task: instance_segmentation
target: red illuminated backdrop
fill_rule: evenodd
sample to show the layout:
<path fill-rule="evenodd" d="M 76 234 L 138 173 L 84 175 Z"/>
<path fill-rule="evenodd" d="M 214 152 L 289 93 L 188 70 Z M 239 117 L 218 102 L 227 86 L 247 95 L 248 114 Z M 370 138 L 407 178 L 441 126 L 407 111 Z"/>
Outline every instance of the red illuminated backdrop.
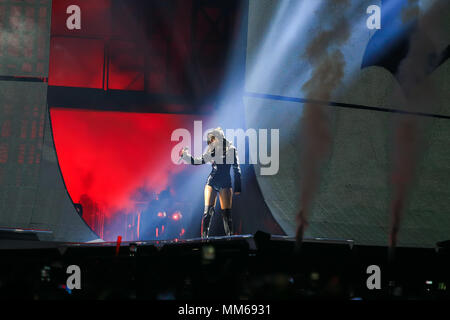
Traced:
<path fill-rule="evenodd" d="M 156 1 L 124 0 L 53 0 L 52 14 L 50 75 L 49 84 L 59 86 L 131 90 L 140 90 L 150 93 L 170 94 L 186 96 L 203 97 L 216 93 L 223 75 L 239 8 L 237 0 L 220 1 L 184 0 Z M 70 5 L 79 5 L 81 12 L 81 30 L 69 30 L 66 26 L 67 13 L 66 8 Z"/>
<path fill-rule="evenodd" d="M 75 110 L 57 108 L 52 108 L 51 114 L 55 144 L 62 173 L 64 177 L 69 194 L 74 202 L 83 204 L 83 200 L 90 199 L 98 206 L 98 213 L 108 218 L 113 214 L 119 212 L 127 212 L 135 210 L 136 203 L 134 195 L 138 189 L 143 188 L 149 193 L 157 194 L 166 189 L 171 187 L 173 178 L 183 170 L 192 170 L 192 168 L 173 164 L 171 160 L 171 152 L 176 143 L 171 141 L 171 133 L 178 128 L 185 128 L 192 131 L 193 121 L 201 119 L 197 116 L 191 115 L 148 114 Z M 86 222 L 98 232 L 102 233 L 102 227 L 89 212 L 84 212 Z"/>

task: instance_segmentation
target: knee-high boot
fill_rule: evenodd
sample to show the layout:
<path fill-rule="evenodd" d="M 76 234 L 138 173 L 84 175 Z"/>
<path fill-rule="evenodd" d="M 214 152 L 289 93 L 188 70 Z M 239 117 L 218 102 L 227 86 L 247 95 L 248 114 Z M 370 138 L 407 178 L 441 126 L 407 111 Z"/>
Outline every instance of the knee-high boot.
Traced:
<path fill-rule="evenodd" d="M 214 206 L 210 205 L 206 206 L 205 205 L 204 213 L 202 218 L 201 231 L 201 236 L 202 238 L 206 238 L 209 236 L 209 232 L 211 220 L 214 214 Z"/>
<path fill-rule="evenodd" d="M 222 215 L 223 221 L 225 234 L 228 236 L 232 235 L 233 233 L 233 226 L 231 213 L 231 209 L 225 209 L 222 211 Z"/>

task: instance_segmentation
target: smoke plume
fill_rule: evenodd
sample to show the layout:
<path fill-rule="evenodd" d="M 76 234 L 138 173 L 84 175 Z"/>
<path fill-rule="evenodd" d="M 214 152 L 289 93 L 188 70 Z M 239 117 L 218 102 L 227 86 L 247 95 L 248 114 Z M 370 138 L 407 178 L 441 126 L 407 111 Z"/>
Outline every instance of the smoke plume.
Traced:
<path fill-rule="evenodd" d="M 439 46 L 446 35 L 442 33 L 441 25 L 449 12 L 449 1 L 437 1 L 419 20 L 415 30 L 411 36 L 408 53 L 399 65 L 397 76 L 405 100 L 405 104 L 402 109 L 409 112 L 430 112 L 435 103 L 433 101 L 434 94 L 431 85 L 426 81 L 427 77 L 439 61 Z M 393 192 L 391 206 L 391 221 L 389 239 L 390 248 L 396 247 L 398 235 L 408 193 L 413 181 L 419 158 L 424 141 L 423 130 L 425 120 L 415 116 L 400 115 L 395 128 L 395 133 L 392 176 Z M 417 0 L 410 0 L 402 15 L 403 23 L 409 23 L 418 18 L 420 10 Z"/>
<path fill-rule="evenodd" d="M 321 30 L 308 45 L 304 57 L 312 67 L 312 73 L 310 79 L 301 87 L 307 99 L 329 101 L 334 91 L 340 84 L 344 75 L 345 60 L 339 47 L 348 40 L 350 33 L 348 20 L 345 14 L 345 10 L 349 0 L 340 0 L 326 2 L 328 8 L 326 12 L 327 16 L 322 20 L 334 20 L 329 29 Z M 312 103 L 305 103 L 302 124 L 302 139 L 301 172 L 301 209 L 297 216 L 297 241 L 302 241 L 304 232 L 308 225 L 308 218 L 314 195 L 318 189 L 321 163 L 329 151 L 331 142 L 328 119 L 323 105 Z"/>

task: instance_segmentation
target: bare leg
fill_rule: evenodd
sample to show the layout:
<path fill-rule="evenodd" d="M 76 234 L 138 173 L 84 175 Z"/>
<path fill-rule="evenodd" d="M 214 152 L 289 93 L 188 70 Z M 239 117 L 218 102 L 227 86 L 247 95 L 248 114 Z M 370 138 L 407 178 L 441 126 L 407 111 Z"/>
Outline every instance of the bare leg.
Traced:
<path fill-rule="evenodd" d="M 204 192 L 205 206 L 210 205 L 215 206 L 217 198 L 217 193 L 211 186 L 207 185 L 205 185 Z"/>
<path fill-rule="evenodd" d="M 210 223 L 214 212 L 215 204 L 216 206 L 217 193 L 211 186 L 207 185 L 206 184 L 204 191 L 204 199 L 205 207 L 202 219 L 201 232 L 201 237 L 203 238 L 207 238 L 209 234 Z"/>
<path fill-rule="evenodd" d="M 220 205 L 222 210 L 227 209 L 231 209 L 232 207 L 232 189 L 230 188 L 225 188 L 220 190 L 219 195 Z"/>
<path fill-rule="evenodd" d="M 225 188 L 220 190 L 219 195 L 220 203 L 222 211 L 222 215 L 224 226 L 225 233 L 228 237 L 229 236 L 233 234 L 233 228 L 231 212 L 232 204 L 232 188 Z"/>

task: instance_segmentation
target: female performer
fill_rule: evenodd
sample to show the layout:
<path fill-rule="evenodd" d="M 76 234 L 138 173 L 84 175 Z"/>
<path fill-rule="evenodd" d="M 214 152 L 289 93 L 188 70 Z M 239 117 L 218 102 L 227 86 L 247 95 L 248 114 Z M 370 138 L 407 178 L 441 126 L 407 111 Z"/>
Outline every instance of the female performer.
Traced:
<path fill-rule="evenodd" d="M 236 148 L 227 140 L 225 139 L 223 130 L 219 127 L 207 133 L 207 139 L 208 147 L 206 152 L 200 158 L 195 158 L 187 152 L 187 148 L 183 148 L 180 152 L 180 157 L 187 162 L 194 165 L 199 165 L 212 162 L 212 170 L 208 177 L 204 190 L 204 194 L 205 206 L 202 220 L 201 233 L 201 238 L 207 238 L 209 234 L 210 223 L 214 213 L 218 192 L 221 206 L 225 233 L 228 237 L 233 234 L 233 229 L 231 213 L 233 192 L 230 171 L 232 166 L 234 174 L 234 194 L 238 195 L 241 191 L 241 172 Z"/>

